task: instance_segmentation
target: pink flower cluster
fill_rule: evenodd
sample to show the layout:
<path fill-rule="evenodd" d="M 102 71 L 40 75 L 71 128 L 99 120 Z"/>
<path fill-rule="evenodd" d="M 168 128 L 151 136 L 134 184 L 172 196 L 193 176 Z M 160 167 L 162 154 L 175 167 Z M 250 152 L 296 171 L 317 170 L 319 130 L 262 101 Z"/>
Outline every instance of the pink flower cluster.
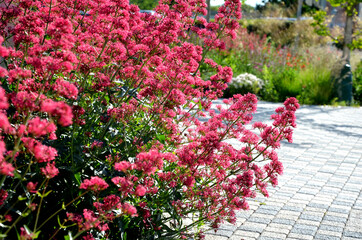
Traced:
<path fill-rule="evenodd" d="M 9 238 L 16 237 L 18 231 L 25 240 L 39 234 L 38 238 L 61 238 L 65 233 L 61 228 L 68 227 L 69 231 L 86 239 L 105 238 L 114 231 L 130 231 L 118 228 L 137 226 L 144 238 L 167 235 L 165 226 L 173 227 L 178 238 L 186 234 L 177 232 L 178 227 L 166 214 L 179 217 L 180 221 L 190 213 L 198 212 L 201 220 L 210 221 L 216 228 L 224 219 L 234 223 L 236 209 L 248 209 L 247 200 L 256 196 L 258 191 L 267 196 L 267 184 L 277 185 L 277 176 L 284 170 L 275 151 L 284 139 L 292 142 L 292 129 L 295 125 L 295 111 L 299 106 L 296 99 L 290 98 L 272 116 L 273 126 L 255 122 L 252 130 L 244 126 L 252 121 L 252 116 L 256 111 L 257 99 L 253 94 L 238 95 L 226 100 L 227 108 L 217 107 L 217 111 L 211 110 L 212 100 L 221 96 L 232 76 L 232 68 L 220 66 L 206 57 L 209 49 L 225 49 L 224 37 L 234 37 L 237 30 L 241 4 L 239 0 L 226 0 L 213 22 L 208 23 L 202 16 L 206 11 L 205 0 L 160 0 L 154 15 L 140 13 L 139 8 L 125 1 L 111 0 L 52 1 L 4 0 L 0 6 L 0 81 L 0 173 L 1 181 L 0 204 L 12 208 L 11 212 L 23 211 L 25 201 L 28 215 L 20 214 L 11 228 L 5 230 Z M 189 42 L 192 35 L 196 35 L 202 43 L 199 47 Z M 228 143 L 227 139 L 237 139 L 240 143 L 240 149 Z M 199 69 L 210 68 L 211 76 L 206 78 Z M 56 210 L 55 215 L 44 211 L 48 206 Z M 207 122 L 199 119 L 207 114 L 211 117 Z M 7 211 L 0 208 L 0 215 L 7 215 Z"/>

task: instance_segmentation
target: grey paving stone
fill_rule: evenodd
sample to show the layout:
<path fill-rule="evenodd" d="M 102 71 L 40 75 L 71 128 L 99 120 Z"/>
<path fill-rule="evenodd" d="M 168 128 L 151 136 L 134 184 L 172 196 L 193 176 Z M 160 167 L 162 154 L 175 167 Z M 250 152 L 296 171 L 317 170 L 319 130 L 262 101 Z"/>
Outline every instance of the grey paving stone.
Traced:
<path fill-rule="evenodd" d="M 291 211 L 302 212 L 304 208 L 302 207 L 288 205 L 284 205 L 286 206 L 283 206 L 282 210 L 287 210 Z"/>
<path fill-rule="evenodd" d="M 270 232 L 279 233 L 277 234 L 282 234 L 286 235 L 289 234 L 290 230 L 292 227 L 293 226 L 285 225 L 288 227 L 279 227 L 281 226 L 275 227 L 275 225 L 281 225 L 279 224 L 275 224 L 271 225 L 267 226 L 267 227 L 264 232 L 266 231 Z"/>
<path fill-rule="evenodd" d="M 339 240 L 342 238 L 333 236 L 328 235 L 320 234 L 317 233 L 314 237 L 314 239 L 327 240 Z"/>
<path fill-rule="evenodd" d="M 284 197 L 293 197 L 294 195 L 294 194 L 290 192 L 285 192 L 282 191 L 275 193 L 275 197 L 283 196 Z"/>
<path fill-rule="evenodd" d="M 344 189 L 340 192 L 336 198 L 336 200 L 338 200 L 350 202 L 354 202 L 358 197 L 359 192 L 360 192 L 360 187 L 362 186 L 358 186 L 359 191 L 356 192 L 351 191 Z"/>
<path fill-rule="evenodd" d="M 252 217 L 251 217 L 247 220 L 250 222 L 254 222 L 258 223 L 269 224 L 271 221 L 272 220 L 268 218 Z"/>
<path fill-rule="evenodd" d="M 360 189 L 360 188 L 355 186 L 355 184 L 346 184 L 343 188 L 343 189 L 348 191 L 353 192 L 359 193 Z"/>
<path fill-rule="evenodd" d="M 320 193 L 337 194 L 341 191 L 340 189 L 328 186 L 326 186 L 324 187 L 320 190 Z"/>
<path fill-rule="evenodd" d="M 228 237 L 226 237 L 215 235 L 206 235 L 205 238 L 205 240 L 228 240 Z"/>
<path fill-rule="evenodd" d="M 265 236 L 261 236 L 257 239 L 260 240 L 281 240 L 285 239 L 286 236 L 282 237 L 273 237 Z"/>
<path fill-rule="evenodd" d="M 238 230 L 250 231 L 253 232 L 262 233 L 265 228 L 266 228 L 267 224 L 255 223 L 249 222 L 247 222 L 238 227 Z"/>
<path fill-rule="evenodd" d="M 314 215 L 310 214 L 306 214 L 302 213 L 299 218 L 302 219 L 313 221 L 321 221 L 323 218 L 323 216 Z"/>
<path fill-rule="evenodd" d="M 341 227 L 334 226 L 328 225 L 320 225 L 319 229 L 324 230 L 326 230 L 334 232 L 343 232 L 343 229 L 345 228 Z"/>
<path fill-rule="evenodd" d="M 301 240 L 312 240 L 314 237 L 310 235 L 301 234 L 297 233 L 290 233 L 287 237 L 288 240 L 296 239 Z"/>
<path fill-rule="evenodd" d="M 345 223 L 347 222 L 347 219 L 345 218 L 338 217 L 329 215 L 325 215 L 323 219 L 324 220 L 336 222 L 340 222 Z"/>
<path fill-rule="evenodd" d="M 241 230 L 236 230 L 233 235 L 232 237 L 237 236 L 235 237 L 239 237 L 239 239 L 247 237 L 252 238 L 257 238 L 260 234 L 256 232 L 247 231 Z"/>
<path fill-rule="evenodd" d="M 341 189 L 344 187 L 345 183 L 341 182 L 333 181 L 328 181 L 326 184 L 326 186 L 328 186 Z"/>
<path fill-rule="evenodd" d="M 318 216 L 318 212 L 320 215 L 321 213 L 324 214 L 327 210 L 323 208 L 319 208 L 307 206 L 304 208 L 304 212 L 302 213 L 307 214 L 315 215 L 317 214 Z"/>
<path fill-rule="evenodd" d="M 231 231 L 235 231 L 237 228 L 237 226 L 229 224 L 228 225 L 224 224 L 222 225 L 221 225 L 219 229 L 224 230 Z"/>
<path fill-rule="evenodd" d="M 333 201 L 333 204 L 337 205 L 348 206 L 353 206 L 354 204 L 354 202 L 352 201 L 342 201 L 337 199 Z"/>
<path fill-rule="evenodd" d="M 337 222 L 325 220 L 322 220 L 321 223 L 321 225 L 328 225 L 333 226 L 340 227 L 344 228 L 346 225 L 345 223 L 341 222 Z"/>
<path fill-rule="evenodd" d="M 301 193 L 309 195 L 313 195 L 313 196 L 317 194 L 320 190 L 321 189 L 311 188 L 303 188 L 299 190 L 298 193 Z"/>
<path fill-rule="evenodd" d="M 220 229 L 216 232 L 213 230 L 209 230 L 211 231 L 206 232 L 206 234 L 210 234 L 218 236 L 226 237 L 228 238 L 232 236 L 233 235 L 233 231 L 229 231 Z"/>
<path fill-rule="evenodd" d="M 236 212 L 236 217 L 239 218 L 246 218 L 250 217 L 253 213 L 254 212 L 249 210 L 247 211 L 240 211 Z"/>
<path fill-rule="evenodd" d="M 359 239 L 362 239 L 362 232 L 345 231 L 344 231 L 343 234 L 344 237 L 351 237 Z"/>
<path fill-rule="evenodd" d="M 314 236 L 316 233 L 318 228 L 316 226 L 306 225 L 299 224 L 295 224 L 291 230 L 291 233 L 303 234 L 308 235 Z"/>
<path fill-rule="evenodd" d="M 332 212 L 343 213 L 347 214 L 351 211 L 349 209 L 339 208 L 334 207 L 330 207 L 329 209 L 328 207 L 328 212 Z"/>
<path fill-rule="evenodd" d="M 234 235 L 232 236 L 227 240 L 255 240 L 258 238 L 250 237 L 242 237 Z"/>
<path fill-rule="evenodd" d="M 257 209 L 255 212 L 257 213 L 261 213 L 271 215 L 276 215 L 278 212 L 278 210 L 274 210 L 262 208 Z"/>
<path fill-rule="evenodd" d="M 329 205 L 327 204 L 323 204 L 310 202 L 307 206 L 312 207 L 323 209 L 328 209 L 329 207 Z"/>
<path fill-rule="evenodd" d="M 263 209 L 268 210 L 279 211 L 282 207 L 280 206 L 265 204 L 266 205 L 261 205 L 258 210 L 265 210 Z"/>
<path fill-rule="evenodd" d="M 288 225 L 294 225 L 296 221 L 288 219 L 278 218 L 274 218 L 272 221 L 272 223 L 276 223 Z"/>

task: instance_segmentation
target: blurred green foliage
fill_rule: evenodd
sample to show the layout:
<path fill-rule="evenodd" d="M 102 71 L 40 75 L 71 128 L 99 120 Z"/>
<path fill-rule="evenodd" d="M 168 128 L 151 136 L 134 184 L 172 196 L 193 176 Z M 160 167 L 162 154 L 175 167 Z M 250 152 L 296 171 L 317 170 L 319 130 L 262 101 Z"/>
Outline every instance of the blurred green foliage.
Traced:
<path fill-rule="evenodd" d="M 130 3 L 133 4 L 138 5 L 141 10 L 151 10 L 155 8 L 158 4 L 158 0 L 130 0 Z"/>

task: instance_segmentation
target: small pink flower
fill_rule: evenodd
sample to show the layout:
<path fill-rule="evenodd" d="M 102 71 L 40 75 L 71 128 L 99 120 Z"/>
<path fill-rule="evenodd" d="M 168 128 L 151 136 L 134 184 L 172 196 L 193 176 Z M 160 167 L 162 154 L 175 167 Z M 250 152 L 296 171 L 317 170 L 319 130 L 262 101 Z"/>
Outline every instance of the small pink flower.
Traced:
<path fill-rule="evenodd" d="M 48 100 L 43 101 L 41 105 L 41 111 L 47 113 L 52 116 L 57 117 L 58 117 L 58 121 L 60 125 L 64 126 L 68 126 L 72 124 L 72 120 L 73 116 L 72 109 L 70 106 L 63 102 L 56 102 L 50 99 L 46 99 Z"/>
<path fill-rule="evenodd" d="M 6 47 L 2 46 L 1 46 L 4 40 L 4 39 L 1 35 L 0 37 L 0 56 L 3 57 L 7 57 L 9 55 L 9 51 Z"/>
<path fill-rule="evenodd" d="M 4 216 L 5 221 L 11 222 L 12 220 L 12 218 L 10 214 L 8 214 Z"/>
<path fill-rule="evenodd" d="M 133 206 L 128 203 L 124 203 L 122 207 L 123 212 L 127 215 L 132 216 L 130 217 L 138 216 L 137 211 L 137 209 Z"/>
<path fill-rule="evenodd" d="M 0 112 L 0 129 L 1 129 L 6 133 L 13 133 L 14 129 L 11 125 L 8 119 L 8 118 L 4 113 Z"/>
<path fill-rule="evenodd" d="M 4 77 L 8 75 L 8 71 L 2 67 L 0 67 L 0 77 Z"/>
<path fill-rule="evenodd" d="M 57 79 L 57 80 L 53 88 L 59 95 L 70 99 L 76 99 L 78 95 L 78 91 L 77 87 L 73 84 L 69 82 L 62 79 Z"/>
<path fill-rule="evenodd" d="M 2 189 L 0 189 L 0 206 L 2 206 L 7 198 L 8 196 L 8 192 Z"/>
<path fill-rule="evenodd" d="M 20 240 L 29 240 L 34 239 L 35 235 L 35 234 L 29 231 L 28 228 L 21 227 L 20 229 L 21 231 L 20 236 Z"/>
<path fill-rule="evenodd" d="M 13 171 L 16 169 L 11 165 L 13 164 L 6 162 L 6 160 L 0 160 L 0 174 L 7 176 L 14 176 L 14 175 Z"/>
<path fill-rule="evenodd" d="M 96 192 L 97 192 L 107 189 L 109 185 L 102 179 L 96 176 L 95 177 L 91 177 L 90 181 L 89 179 L 84 180 L 83 184 L 82 182 L 79 188 L 82 189 L 90 190 Z"/>
<path fill-rule="evenodd" d="M 33 139 L 34 138 L 27 137 L 23 137 L 21 140 L 23 141 L 24 145 L 34 156 L 37 160 L 39 162 L 49 162 L 55 159 L 58 154 L 56 149 L 42 144 L 38 141 Z"/>
<path fill-rule="evenodd" d="M 7 109 L 9 107 L 8 100 L 6 96 L 5 90 L 1 87 L 0 88 L 0 109 Z M 1 78 L 1 73 L 0 76 Z"/>
<path fill-rule="evenodd" d="M 83 236 L 83 239 L 86 240 L 94 240 L 95 238 L 89 233 L 85 236 Z"/>
<path fill-rule="evenodd" d="M 190 176 L 191 177 L 187 177 L 184 181 L 185 186 L 192 187 L 193 186 L 195 182 L 195 178 Z"/>
<path fill-rule="evenodd" d="M 40 137 L 45 135 L 48 134 L 54 133 L 56 130 L 57 129 L 54 123 L 52 123 L 45 119 L 41 119 L 38 117 L 35 118 L 28 121 L 28 133 L 31 134 L 36 137 Z"/>
<path fill-rule="evenodd" d="M 120 177 L 118 176 L 113 178 L 112 177 L 112 182 L 119 187 L 119 191 L 121 191 L 123 195 L 124 193 L 125 195 L 129 193 L 133 190 L 133 182 L 132 182 L 128 179 L 124 177 Z"/>
<path fill-rule="evenodd" d="M 146 194 L 147 190 L 144 186 L 140 185 L 139 184 L 136 188 L 135 193 L 137 196 L 144 196 Z"/>
<path fill-rule="evenodd" d="M 28 191 L 28 192 L 32 193 L 36 193 L 37 192 L 36 187 L 38 183 L 36 182 L 37 183 L 29 182 L 28 183 L 26 187 Z"/>
<path fill-rule="evenodd" d="M 116 165 L 114 166 L 115 170 L 123 172 L 127 171 L 131 166 L 131 163 L 126 161 L 122 161 L 114 164 Z"/>
<path fill-rule="evenodd" d="M 94 240 L 95 238 L 91 235 L 93 234 L 87 233 L 87 235 L 82 237 L 84 238 L 82 239 L 87 240 Z"/>
<path fill-rule="evenodd" d="M 30 203 L 28 206 L 28 207 L 31 211 L 35 211 L 37 206 L 37 204 L 35 203 Z"/>
<path fill-rule="evenodd" d="M 98 225 L 99 223 L 99 221 L 97 217 L 93 211 L 92 210 L 84 209 L 83 212 L 84 219 L 83 228 L 84 230 L 88 230 Z"/>
<path fill-rule="evenodd" d="M 46 178 L 50 179 L 55 177 L 55 176 L 59 174 L 59 172 L 58 168 L 55 167 L 55 163 L 47 163 L 47 166 L 45 168 L 41 168 L 42 173 L 46 176 Z"/>

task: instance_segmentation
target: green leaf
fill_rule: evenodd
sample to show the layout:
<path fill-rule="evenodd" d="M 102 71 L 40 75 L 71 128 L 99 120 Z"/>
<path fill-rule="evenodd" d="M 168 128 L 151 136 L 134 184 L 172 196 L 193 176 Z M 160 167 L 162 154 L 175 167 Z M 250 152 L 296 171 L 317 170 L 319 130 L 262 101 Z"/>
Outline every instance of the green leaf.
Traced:
<path fill-rule="evenodd" d="M 158 140 L 163 144 L 165 144 L 166 137 L 164 136 L 166 135 L 158 135 L 156 136 L 157 140 Z"/>
<path fill-rule="evenodd" d="M 14 178 L 21 179 L 22 179 L 21 175 L 16 171 L 14 171 L 13 170 Z"/>
<path fill-rule="evenodd" d="M 28 199 L 26 197 L 18 196 L 18 200 L 21 201 Z"/>
<path fill-rule="evenodd" d="M 33 235 L 32 239 L 37 239 L 38 238 L 41 231 L 40 230 L 38 231 Z"/>
<path fill-rule="evenodd" d="M 31 210 L 29 210 L 21 214 L 22 217 L 27 217 L 31 212 Z"/>
<path fill-rule="evenodd" d="M 50 191 L 49 191 L 46 193 L 44 195 L 39 192 L 37 192 L 37 195 L 40 197 L 45 197 L 49 195 L 52 191 L 51 189 Z"/>
<path fill-rule="evenodd" d="M 51 189 L 49 192 L 48 190 L 48 192 L 44 194 L 44 197 L 48 196 L 52 191 Z"/>
<path fill-rule="evenodd" d="M 5 234 L 0 233 L 0 237 L 5 238 L 8 236 Z"/>
<path fill-rule="evenodd" d="M 69 231 L 67 236 L 64 236 L 64 239 L 67 240 L 73 240 L 73 237 L 71 231 L 70 233 Z"/>
<path fill-rule="evenodd" d="M 201 102 L 201 101 L 198 102 L 199 110 L 202 110 L 203 108 Z"/>

